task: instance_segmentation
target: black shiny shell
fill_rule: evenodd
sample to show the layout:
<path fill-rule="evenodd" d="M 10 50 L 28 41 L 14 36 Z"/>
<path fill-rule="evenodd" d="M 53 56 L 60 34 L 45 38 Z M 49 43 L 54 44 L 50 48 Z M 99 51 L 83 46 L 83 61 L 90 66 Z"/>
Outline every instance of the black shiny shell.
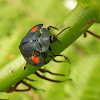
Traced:
<path fill-rule="evenodd" d="M 48 29 L 44 28 L 42 28 L 43 24 L 39 24 L 39 25 L 34 26 L 27 34 L 22 40 L 20 44 L 19 48 L 22 54 L 27 62 L 33 65 L 39 66 L 43 65 L 44 61 L 44 57 L 43 53 L 47 51 L 50 45 L 50 33 Z M 39 64 L 35 64 L 32 60 L 31 58 L 33 51 L 35 53 L 36 52 L 38 51 L 40 54 L 39 56 L 40 62 Z M 34 27 L 38 26 L 38 28 L 35 32 L 31 32 L 31 31 Z M 40 30 L 41 28 L 41 32 Z"/>

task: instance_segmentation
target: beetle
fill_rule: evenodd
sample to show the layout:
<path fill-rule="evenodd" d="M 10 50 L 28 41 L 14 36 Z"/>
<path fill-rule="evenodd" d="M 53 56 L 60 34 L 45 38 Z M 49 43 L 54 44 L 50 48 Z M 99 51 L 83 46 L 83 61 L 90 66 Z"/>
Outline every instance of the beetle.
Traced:
<path fill-rule="evenodd" d="M 57 36 L 63 32 L 65 30 L 69 28 L 70 27 L 68 27 L 64 29 L 56 36 L 54 35 L 50 36 L 50 32 L 51 28 L 58 29 L 52 26 L 48 26 L 47 28 L 42 28 L 43 24 L 39 24 L 30 29 L 26 36 L 23 38 L 20 44 L 19 48 L 23 56 L 27 62 L 28 63 L 35 66 L 43 66 L 41 65 L 45 64 L 45 56 L 46 58 L 45 53 L 48 49 L 50 51 L 51 55 L 56 56 L 62 56 L 68 61 L 70 60 L 66 57 L 62 55 L 54 55 L 54 54 L 50 46 L 50 44 L 56 41 L 58 41 Z M 57 60 L 52 59 L 55 61 Z M 25 67 L 24 68 L 25 70 Z"/>
<path fill-rule="evenodd" d="M 27 62 L 28 63 L 35 66 L 41 66 L 46 63 L 45 60 L 46 55 L 45 54 L 46 51 L 49 50 L 51 54 L 50 57 L 52 57 L 52 55 L 55 56 L 63 56 L 69 63 L 69 59 L 63 55 L 55 55 L 52 50 L 50 46 L 50 44 L 56 41 L 60 42 L 57 38 L 57 36 L 63 32 L 65 30 L 71 27 L 68 27 L 64 29 L 59 33 L 57 33 L 59 34 L 55 36 L 55 35 L 50 36 L 50 32 L 51 28 L 53 28 L 57 30 L 57 28 L 52 26 L 48 26 L 47 28 L 42 28 L 43 24 L 39 24 L 35 26 L 29 30 L 29 31 L 26 35 L 22 40 L 20 44 L 19 48 L 23 56 Z M 38 89 L 25 82 L 26 81 L 22 80 L 16 84 L 8 90 L 7 89 L 7 93 L 9 93 L 15 91 L 29 91 L 31 89 L 39 90 L 43 90 L 44 91 L 43 89 Z M 53 82 L 60 83 L 65 81 L 68 80 L 72 80 L 70 79 L 69 78 L 63 81 L 58 80 L 54 80 L 46 77 L 44 76 L 42 76 L 36 71 L 34 74 L 43 79 Z M 53 73 L 45 69 L 41 68 L 38 70 L 43 73 L 47 72 L 48 73 L 53 74 L 51 75 L 66 76 L 63 74 Z M 17 89 L 17 86 L 21 83 L 27 86 L 28 88 L 29 89 L 25 89 L 23 90 Z M 35 80 L 28 79 L 30 78 L 24 78 L 30 81 L 34 81 Z M 63 61 L 58 61 L 54 59 L 52 59 L 56 62 L 61 62 Z M 25 71 L 26 66 L 25 64 L 24 69 Z"/>

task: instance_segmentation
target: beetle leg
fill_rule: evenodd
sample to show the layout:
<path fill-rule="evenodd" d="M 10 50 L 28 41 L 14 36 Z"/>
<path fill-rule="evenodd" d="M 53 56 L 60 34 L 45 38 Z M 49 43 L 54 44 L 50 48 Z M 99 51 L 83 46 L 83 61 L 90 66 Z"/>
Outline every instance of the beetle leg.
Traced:
<path fill-rule="evenodd" d="M 49 45 L 49 50 L 52 55 L 54 55 L 54 54 L 50 46 Z"/>
<path fill-rule="evenodd" d="M 58 28 L 52 26 L 48 26 L 47 28 L 50 32 L 51 28 L 58 30 Z"/>
<path fill-rule="evenodd" d="M 100 39 L 100 36 L 97 35 L 88 30 L 84 33 L 88 32 L 86 33 L 88 33 L 99 39 Z"/>
<path fill-rule="evenodd" d="M 58 80 L 53 80 L 51 79 L 40 75 L 39 73 L 35 72 L 35 76 L 36 75 L 41 78 L 49 81 L 59 83 L 63 82 L 67 80 L 73 80 L 71 79 L 67 79 L 62 81 Z"/>
<path fill-rule="evenodd" d="M 52 58 L 53 58 L 53 61 L 58 63 L 62 62 L 66 62 L 64 61 L 59 61 L 55 59 L 54 60 L 54 55 L 50 54 L 47 55 Z"/>
<path fill-rule="evenodd" d="M 26 70 L 26 66 L 27 62 L 26 62 L 23 68 L 23 70 Z"/>
<path fill-rule="evenodd" d="M 70 63 L 71 63 L 68 57 L 65 56 L 60 54 L 61 55 L 53 55 L 56 56 L 60 56 L 64 57 L 67 62 Z"/>
<path fill-rule="evenodd" d="M 53 61 L 58 63 L 62 62 L 66 62 L 64 61 L 57 61 L 57 60 L 53 58 Z"/>
<path fill-rule="evenodd" d="M 65 58 L 65 60 L 67 60 L 67 62 L 69 62 L 70 63 L 70 60 L 68 59 L 69 58 L 63 55 L 60 54 L 60 55 L 56 55 L 53 52 L 50 46 L 49 46 L 49 50 L 52 55 L 48 55 L 53 58 L 53 56 L 57 57 L 56 56 L 61 56 Z M 64 62 L 64 61 L 57 61 L 57 60 L 53 59 L 53 61 L 55 61 L 55 62 Z M 52 55 L 54 55 L 52 56 Z"/>
<path fill-rule="evenodd" d="M 45 69 L 39 69 L 40 72 L 45 73 L 45 72 L 49 73 L 53 75 L 63 76 L 67 76 L 63 74 L 54 73 L 49 71 Z"/>

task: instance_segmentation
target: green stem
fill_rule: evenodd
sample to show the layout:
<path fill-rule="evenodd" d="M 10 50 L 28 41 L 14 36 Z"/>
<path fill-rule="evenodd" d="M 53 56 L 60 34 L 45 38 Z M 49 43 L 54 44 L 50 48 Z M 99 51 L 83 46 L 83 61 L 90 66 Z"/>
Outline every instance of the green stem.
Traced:
<path fill-rule="evenodd" d="M 57 43 L 57 42 L 52 44 L 52 47 L 55 52 L 56 53 L 58 54 L 70 45 L 85 32 L 96 20 L 98 16 L 98 10 L 97 12 L 96 8 L 88 6 L 83 6 L 79 4 L 78 4 L 76 8 L 65 18 L 63 22 L 65 27 L 71 27 L 64 32 L 58 36 L 58 38 L 61 42 L 63 44 L 62 46 Z M 61 49 L 58 49 L 59 48 Z"/>
<path fill-rule="evenodd" d="M 64 24 L 66 28 L 67 27 L 71 27 L 64 32 L 58 36 L 58 39 L 61 41 L 62 45 L 57 42 L 51 44 L 52 49 L 55 54 L 59 54 L 60 53 L 70 45 L 84 33 L 93 23 L 97 20 L 99 11 L 97 9 L 98 5 L 97 7 L 95 3 L 95 6 L 91 4 L 91 5 L 88 6 L 88 5 L 79 3 L 73 11 L 71 11 L 71 13 L 67 16 L 66 17 L 60 24 Z M 36 72 L 40 67 L 36 66 L 34 66 L 27 64 L 27 69 L 25 70 L 23 70 L 23 66 L 22 65 L 24 64 L 25 60 L 21 57 L 19 57 L 19 58 L 10 64 L 1 69 L 0 70 L 0 92 L 6 91 L 8 89 L 13 85 L 22 80 L 29 75 Z M 89 0 L 91 2 L 95 0 Z M 47 57 L 46 60 L 48 59 Z M 50 58 L 49 60 L 51 60 Z M 19 63 L 20 61 L 20 65 Z M 100 6 L 100 3 L 99 4 Z"/>
<path fill-rule="evenodd" d="M 25 78 L 29 75 L 33 73 L 35 73 L 36 70 L 40 68 L 40 67 L 37 66 L 33 67 L 32 65 L 28 64 L 27 65 L 27 69 L 25 70 L 23 70 L 23 65 L 24 67 L 25 62 L 24 58 L 22 56 L 20 57 L 19 58 L 8 65 L 1 69 L 0 70 L 0 92 L 3 92 L 7 90 L 12 86 L 20 81 Z"/>

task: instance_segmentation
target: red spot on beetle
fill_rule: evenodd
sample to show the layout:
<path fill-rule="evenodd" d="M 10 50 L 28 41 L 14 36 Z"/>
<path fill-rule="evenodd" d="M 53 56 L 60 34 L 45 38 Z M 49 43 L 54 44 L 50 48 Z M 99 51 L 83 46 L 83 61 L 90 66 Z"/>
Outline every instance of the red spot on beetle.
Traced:
<path fill-rule="evenodd" d="M 32 31 L 30 32 L 36 32 L 38 28 L 38 26 L 36 26 L 30 30 Z"/>
<path fill-rule="evenodd" d="M 40 60 L 38 56 L 36 55 L 35 55 L 31 57 L 32 61 L 36 63 L 37 64 L 41 63 L 40 62 Z"/>

